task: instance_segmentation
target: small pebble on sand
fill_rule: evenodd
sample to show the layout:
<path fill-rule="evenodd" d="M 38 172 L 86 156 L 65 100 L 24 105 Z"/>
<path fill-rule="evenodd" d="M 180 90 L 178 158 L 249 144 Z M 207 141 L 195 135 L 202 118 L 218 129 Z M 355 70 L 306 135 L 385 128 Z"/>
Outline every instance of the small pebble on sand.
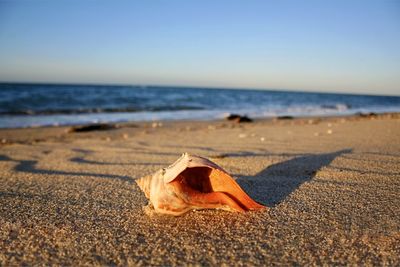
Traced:
<path fill-rule="evenodd" d="M 244 138 L 247 137 L 247 134 L 242 133 L 241 135 L 240 133 L 238 137 L 240 138 Z"/>
<path fill-rule="evenodd" d="M 330 129 L 328 129 L 327 132 L 327 134 L 332 134 L 334 132 Z"/>

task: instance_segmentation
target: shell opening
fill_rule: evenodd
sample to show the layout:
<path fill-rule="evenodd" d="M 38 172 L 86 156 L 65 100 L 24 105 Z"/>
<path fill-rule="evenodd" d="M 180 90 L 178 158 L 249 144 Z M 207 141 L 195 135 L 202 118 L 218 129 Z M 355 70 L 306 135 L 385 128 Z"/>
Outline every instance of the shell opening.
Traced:
<path fill-rule="evenodd" d="M 223 198 L 227 199 L 229 198 L 228 202 L 232 203 L 231 207 L 236 205 L 236 209 L 247 210 L 265 208 L 261 205 L 252 200 L 240 187 L 229 175 L 217 169 L 206 167 L 195 167 L 191 168 L 188 168 L 179 175 L 175 181 L 180 183 L 186 190 L 192 194 L 206 194 L 214 192 L 224 193 Z"/>

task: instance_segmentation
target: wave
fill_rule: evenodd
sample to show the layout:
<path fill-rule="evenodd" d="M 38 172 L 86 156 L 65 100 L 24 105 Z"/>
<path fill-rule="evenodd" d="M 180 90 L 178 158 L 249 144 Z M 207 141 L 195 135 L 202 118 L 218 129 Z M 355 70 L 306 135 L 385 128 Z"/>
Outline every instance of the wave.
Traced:
<path fill-rule="evenodd" d="M 142 108 L 133 108 L 129 107 L 125 108 L 90 108 L 68 109 L 54 109 L 32 110 L 29 109 L 25 110 L 20 110 L 0 111 L 0 115 L 58 115 L 56 114 L 63 115 L 83 114 L 102 113 L 121 113 L 148 112 L 173 111 L 178 111 L 203 110 L 204 108 L 196 106 L 185 106 L 165 106 Z"/>
<path fill-rule="evenodd" d="M 360 113 L 367 113 L 371 112 L 375 113 L 396 112 L 400 112 L 400 108 L 393 107 L 389 108 L 361 109 L 349 109 L 342 111 L 317 107 L 293 107 L 284 109 L 272 109 L 256 108 L 248 109 L 244 108 L 236 109 L 222 109 L 208 110 L 210 109 L 194 110 L 157 111 L 153 112 L 146 111 L 136 112 L 93 113 L 72 114 L 30 115 L 18 115 L 0 116 L 0 128 L 14 128 L 75 125 L 98 123 L 117 123 L 133 121 L 163 121 L 186 120 L 207 120 L 222 119 L 231 113 L 246 115 L 252 118 L 272 118 L 281 116 L 304 117 L 325 116 L 348 115 Z"/>

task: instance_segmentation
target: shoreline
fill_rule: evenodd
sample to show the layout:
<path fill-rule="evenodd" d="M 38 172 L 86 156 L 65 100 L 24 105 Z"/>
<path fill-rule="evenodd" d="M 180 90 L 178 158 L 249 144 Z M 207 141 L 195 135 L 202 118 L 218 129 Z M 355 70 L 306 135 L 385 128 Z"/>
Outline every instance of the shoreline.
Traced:
<path fill-rule="evenodd" d="M 382 115 L 299 118 L 275 120 L 271 119 L 258 119 L 250 123 L 238 123 L 226 120 L 125 123 L 114 129 L 100 131 L 70 132 L 71 127 L 56 127 L 20 129 L 0 129 L 0 140 L 7 139 L 0 147 L 0 261 L 0 265 L 116 265 L 121 266 L 180 265 L 286 265 L 399 265 L 400 229 L 400 112 Z M 251 198 L 267 206 L 267 210 L 242 214 L 216 210 L 191 211 L 181 217 L 147 216 L 143 208 L 148 202 L 134 180 L 163 168 L 174 162 L 184 151 L 209 158 L 230 173 Z"/>
<path fill-rule="evenodd" d="M 202 116 L 191 118 L 174 118 L 170 117 L 159 119 L 148 119 L 130 120 L 112 121 L 102 120 L 90 122 L 81 122 L 69 123 L 61 124 L 57 123 L 41 125 L 36 125 L 13 127 L 0 127 L 0 130 L 5 129 L 22 129 L 39 128 L 62 127 L 70 127 L 82 125 L 99 124 L 112 124 L 116 125 L 123 124 L 136 123 L 157 122 L 161 122 L 202 121 L 209 122 L 223 120 L 228 116 L 234 113 L 228 112 L 221 112 L 221 116 L 214 116 L 208 117 L 209 114 L 203 114 L 203 118 Z M 271 120 L 285 118 L 289 117 L 295 119 L 318 118 L 350 117 L 355 116 L 365 117 L 372 116 L 377 116 L 394 114 L 400 114 L 400 111 L 390 111 L 374 112 L 376 111 L 362 112 L 358 111 L 358 112 L 347 113 L 337 114 L 329 114 L 329 113 L 322 115 L 315 114 L 305 115 L 294 115 L 288 114 L 269 116 L 251 116 L 252 119 L 257 120 Z M 17 121 L 20 116 L 23 117 L 27 116 L 32 118 L 36 116 L 53 116 L 51 115 L 13 115 Z M 74 114 L 74 116 L 85 115 L 108 114 L 114 114 L 112 113 L 84 113 L 82 114 Z M 248 116 L 246 112 L 238 112 L 240 113 L 235 113 L 242 116 Z M 55 115 L 61 116 L 64 114 L 52 114 Z M 183 110 L 187 112 L 189 110 Z M 129 112 L 125 113 L 129 115 Z"/>
<path fill-rule="evenodd" d="M 207 126 L 215 124 L 224 126 L 229 125 L 234 127 L 240 125 L 246 125 L 249 123 L 238 123 L 224 119 L 198 120 L 189 120 L 184 119 L 180 120 L 166 120 L 144 121 L 131 121 L 123 122 L 74 124 L 70 125 L 45 126 L 16 128 L 0 128 L 0 147 L 3 145 L 8 145 L 16 143 L 26 143 L 28 140 L 33 143 L 47 140 L 49 138 L 53 140 L 62 139 L 72 133 L 75 127 L 82 127 L 94 125 L 103 125 L 110 126 L 109 129 L 88 131 L 86 132 L 98 132 L 102 133 L 128 128 L 147 129 L 165 127 L 171 127 L 183 125 L 198 125 Z M 250 124 L 266 124 L 283 123 L 318 124 L 319 122 L 328 121 L 347 120 L 351 121 L 363 119 L 379 119 L 384 118 L 395 119 L 400 118 L 400 112 L 389 112 L 387 113 L 362 113 L 347 115 L 317 116 L 283 116 L 273 117 L 255 118 Z M 23 132 L 27 132 L 27 136 L 19 136 Z M 74 133 L 77 134 L 86 134 L 84 133 Z"/>

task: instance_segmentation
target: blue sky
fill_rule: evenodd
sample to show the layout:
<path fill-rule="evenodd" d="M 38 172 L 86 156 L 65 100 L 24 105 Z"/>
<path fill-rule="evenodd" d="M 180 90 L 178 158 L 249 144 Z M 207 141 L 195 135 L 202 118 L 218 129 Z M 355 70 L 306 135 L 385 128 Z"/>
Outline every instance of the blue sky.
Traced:
<path fill-rule="evenodd" d="M 313 1 L 193 0 L 189 1 L 161 0 L 126 1 L 63 0 L 49 1 L 20 0 L 0 1 L 0 81 L 17 81 L 91 83 L 154 84 L 218 87 L 255 88 L 400 95 L 400 1 Z"/>

